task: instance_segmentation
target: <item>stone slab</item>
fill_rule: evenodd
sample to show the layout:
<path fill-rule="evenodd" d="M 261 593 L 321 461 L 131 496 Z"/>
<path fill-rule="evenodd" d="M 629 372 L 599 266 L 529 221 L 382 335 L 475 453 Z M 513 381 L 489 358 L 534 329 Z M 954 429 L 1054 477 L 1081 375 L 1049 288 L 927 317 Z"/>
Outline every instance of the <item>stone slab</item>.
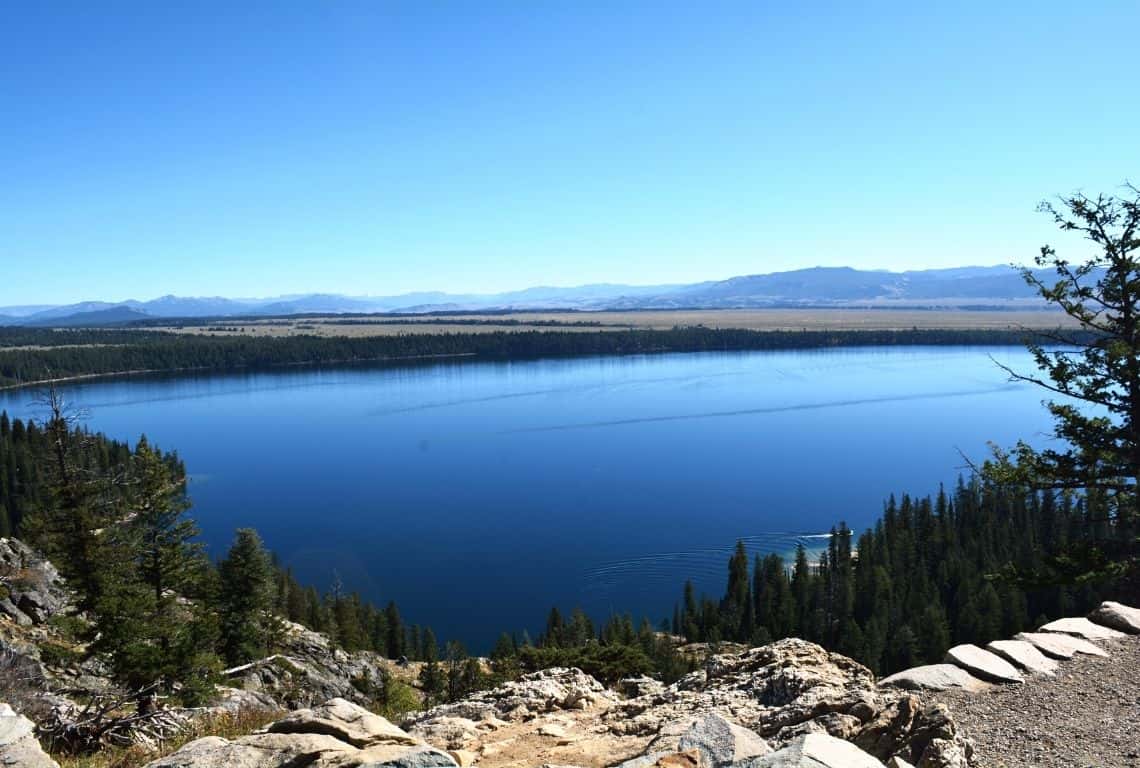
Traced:
<path fill-rule="evenodd" d="M 922 690 L 941 691 L 955 689 L 978 691 L 990 688 L 990 684 L 975 677 L 957 665 L 951 664 L 934 664 L 911 668 L 894 674 L 880 680 L 879 685 L 907 690 Z"/>
<path fill-rule="evenodd" d="M 1038 630 L 1042 632 L 1049 632 L 1073 635 L 1088 640 L 1107 640 L 1124 638 L 1126 634 L 1105 626 L 1094 623 L 1083 617 L 1072 617 L 1059 619 L 1044 625 Z"/>
<path fill-rule="evenodd" d="M 1089 619 L 1098 624 L 1123 632 L 1131 634 L 1140 634 L 1140 610 L 1117 602 L 1106 601 L 1089 615 Z"/>
<path fill-rule="evenodd" d="M 999 656 L 973 644 L 961 644 L 948 650 L 945 659 L 947 663 L 957 664 L 973 675 L 982 679 L 998 683 L 1023 683 L 1023 678 L 1016 668 L 1007 661 Z"/>
<path fill-rule="evenodd" d="M 990 642 L 985 648 L 991 652 L 1006 659 L 1016 666 L 1031 673 L 1050 676 L 1054 675 L 1059 666 L 1055 660 L 1044 655 L 1034 644 L 1021 640 L 1000 640 Z"/>
<path fill-rule="evenodd" d="M 1041 632 L 1043 633 L 1018 633 L 1014 639 L 1029 642 L 1035 646 L 1046 655 L 1059 659 L 1070 659 L 1078 653 L 1108 658 L 1109 654 L 1101 648 L 1086 640 L 1074 636 L 1061 633 Z"/>

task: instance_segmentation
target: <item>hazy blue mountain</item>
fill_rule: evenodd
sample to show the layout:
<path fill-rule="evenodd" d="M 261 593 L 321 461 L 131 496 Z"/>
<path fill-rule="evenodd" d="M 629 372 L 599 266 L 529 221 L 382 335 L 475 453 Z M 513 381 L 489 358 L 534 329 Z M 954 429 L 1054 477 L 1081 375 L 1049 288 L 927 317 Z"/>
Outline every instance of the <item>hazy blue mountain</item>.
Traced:
<path fill-rule="evenodd" d="M 721 308 L 756 308 L 768 306 L 830 306 L 909 303 L 960 304 L 1033 300 L 1037 295 L 1023 280 L 1018 272 L 1010 267 L 976 267 L 896 273 L 892 272 L 820 267 L 777 273 L 743 276 L 691 286 L 653 296 L 627 297 L 612 305 L 616 308 L 632 309 L 692 307 Z"/>
<path fill-rule="evenodd" d="M 87 301 L 74 304 L 53 307 L 24 316 L 21 320 L 22 324 L 35 325 L 43 324 L 42 321 L 57 319 L 78 314 L 101 311 L 124 305 L 100 301 Z"/>
<path fill-rule="evenodd" d="M 603 283 L 569 287 L 540 286 L 495 294 L 453 294 L 429 291 L 387 296 L 348 296 L 337 294 L 307 294 L 258 299 L 164 296 L 153 300 L 113 303 L 94 301 L 55 307 L 0 308 L 11 324 L 48 325 L 86 323 L 101 317 L 117 323 L 146 318 L 189 318 L 318 313 L 345 313 L 560 309 L 749 308 L 801 306 L 932 305 L 981 305 L 1032 301 L 1036 296 L 1016 271 L 1008 266 L 972 267 L 896 272 L 834 267 L 821 267 L 766 274 L 755 274 L 684 285 L 635 286 Z"/>
<path fill-rule="evenodd" d="M 117 325 L 123 325 L 140 320 L 154 319 L 153 316 L 124 305 L 117 305 L 106 308 L 74 313 L 60 317 L 46 318 L 30 321 L 26 319 L 20 324 L 28 326 L 51 327 L 103 327 Z"/>
<path fill-rule="evenodd" d="M 180 297 L 172 295 L 167 295 L 156 299 L 144 302 L 130 301 L 122 304 L 150 315 L 164 317 L 203 317 L 233 315 L 249 311 L 251 307 L 261 303 L 258 301 L 238 300 L 219 297 Z"/>

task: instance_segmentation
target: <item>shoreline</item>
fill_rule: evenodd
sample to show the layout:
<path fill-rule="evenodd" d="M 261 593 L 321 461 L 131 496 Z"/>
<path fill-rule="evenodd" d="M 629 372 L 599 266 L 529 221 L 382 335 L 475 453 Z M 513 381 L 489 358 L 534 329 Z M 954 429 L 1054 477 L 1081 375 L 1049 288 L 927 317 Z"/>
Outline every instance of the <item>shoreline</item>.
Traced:
<path fill-rule="evenodd" d="M 417 361 L 475 359 L 494 361 L 512 361 L 599 356 L 603 357 L 698 352 L 740 352 L 797 350 L 854 349 L 871 346 L 900 347 L 1024 347 L 1030 337 L 1044 335 L 1035 330 L 961 329 L 755 331 L 740 329 L 714 329 L 698 326 L 659 330 L 601 331 L 568 333 L 555 331 L 497 332 L 493 334 L 447 334 L 356 339 L 337 337 L 286 337 L 258 340 L 248 343 L 233 339 L 202 339 L 178 335 L 160 345 L 141 340 L 137 345 L 118 345 L 107 355 L 87 355 L 70 348 L 56 360 L 52 349 L 14 353 L 16 364 L 0 386 L 1 392 L 106 378 L 168 374 L 213 373 L 378 363 L 411 364 Z M 38 378 L 20 381 L 17 377 L 21 370 Z M 35 360 L 22 366 L 20 355 L 35 355 Z M 53 375 L 54 369 L 78 371 L 67 375 Z M 0 348 L 1 371 L 7 349 Z M 116 362 L 137 367 L 114 368 Z"/>
<path fill-rule="evenodd" d="M 204 366 L 140 369 L 82 374 L 12 384 L 0 385 L 0 392 L 34 388 L 46 385 L 98 379 L 160 374 L 174 374 L 200 372 L 224 373 L 251 370 L 266 370 L 275 368 L 330 365 L 335 366 L 362 363 L 389 362 L 476 357 L 476 352 L 405 356 L 388 356 L 382 357 L 319 361 L 298 361 L 266 364 L 257 366 L 244 365 L 220 367 Z"/>

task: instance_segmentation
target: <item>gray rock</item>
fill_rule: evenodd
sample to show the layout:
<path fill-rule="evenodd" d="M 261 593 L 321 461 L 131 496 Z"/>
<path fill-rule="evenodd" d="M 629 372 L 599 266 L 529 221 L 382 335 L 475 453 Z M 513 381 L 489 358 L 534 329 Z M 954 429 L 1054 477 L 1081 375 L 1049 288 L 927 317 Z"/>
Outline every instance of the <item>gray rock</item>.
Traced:
<path fill-rule="evenodd" d="M 646 676 L 640 676 L 620 679 L 614 687 L 616 691 L 629 698 L 658 695 L 664 692 L 666 686 L 659 681 Z"/>
<path fill-rule="evenodd" d="M 1059 666 L 1057 662 L 1041 653 L 1039 649 L 1031 643 L 1020 640 L 1000 640 L 990 642 L 986 647 L 989 651 L 1006 659 L 1018 667 L 1036 674 L 1053 675 Z"/>
<path fill-rule="evenodd" d="M 1119 631 L 1131 634 L 1140 634 L 1140 609 L 1127 606 L 1116 602 L 1106 601 L 1088 616 L 1092 621 Z"/>
<path fill-rule="evenodd" d="M 955 689 L 962 689 L 972 691 L 979 691 L 990 687 L 990 684 L 978 679 L 962 668 L 953 664 L 944 663 L 916 667 L 896 673 L 880 680 L 879 685 L 907 690 L 924 690 L 941 691 Z"/>
<path fill-rule="evenodd" d="M 1044 625 L 1038 630 L 1042 632 L 1049 632 L 1073 635 L 1088 640 L 1105 640 L 1120 639 L 1126 637 L 1125 633 L 1094 623 L 1083 617 L 1072 617 L 1059 619 Z"/>
<path fill-rule="evenodd" d="M 361 768 L 457 768 L 458 764 L 451 756 L 446 753 L 428 746 L 410 748 L 394 746 L 392 747 L 382 747 L 366 750 L 360 757 L 361 762 L 352 764 Z"/>
<path fill-rule="evenodd" d="M 53 565 L 21 541 L 13 538 L 0 538 L 0 614 L 6 615 L 18 624 L 26 626 L 43 624 L 52 616 L 66 609 L 69 605 L 69 595 L 62 578 Z"/>
<path fill-rule="evenodd" d="M 279 654 L 224 671 L 230 686 L 269 696 L 283 709 L 292 709 L 312 707 L 337 697 L 363 705 L 371 704 L 375 689 L 386 672 L 398 677 L 415 675 L 418 662 L 411 662 L 408 667 L 401 669 L 381 655 L 370 651 L 345 652 L 330 642 L 328 637 L 295 623 L 281 620 L 283 630 L 280 637 Z"/>
<path fill-rule="evenodd" d="M 208 737 L 191 742 L 172 754 L 149 763 L 146 768 L 308 768 L 454 768 L 458 765 L 447 753 L 420 743 L 384 719 L 342 699 L 334 699 L 318 707 L 294 713 L 268 726 L 264 731 L 230 741 L 216 737 Z"/>
<path fill-rule="evenodd" d="M 897 756 L 893 756 L 886 763 L 887 768 L 914 768 L 911 763 L 908 762 Z"/>
<path fill-rule="evenodd" d="M 849 742 L 820 733 L 814 733 L 798 738 L 785 748 L 742 764 L 748 768 L 883 768 L 883 764 L 878 760 Z"/>
<path fill-rule="evenodd" d="M 382 717 L 344 699 L 335 698 L 318 707 L 296 711 L 266 727 L 266 733 L 289 734 L 324 734 L 361 749 L 375 745 L 388 744 L 411 746 L 420 745 L 421 741 L 411 736 Z"/>
<path fill-rule="evenodd" d="M 493 689 L 477 692 L 461 701 L 437 706 L 427 711 L 411 713 L 401 724 L 411 733 L 425 736 L 433 731 L 434 724 L 442 720 L 459 718 L 479 722 L 493 717 L 508 721 L 525 720 L 537 714 L 572 709 L 583 709 L 602 703 L 612 703 L 619 700 L 619 696 L 608 690 L 598 681 L 576 668 L 552 668 L 525 675 Z"/>
<path fill-rule="evenodd" d="M 1016 634 L 1014 639 L 1028 642 L 1035 646 L 1046 655 L 1059 659 L 1069 659 L 1078 653 L 1108 658 L 1109 654 L 1105 651 L 1087 640 L 1062 633 L 1023 633 Z"/>
<path fill-rule="evenodd" d="M 693 723 L 679 740 L 679 750 L 697 749 L 702 757 L 702 765 L 711 768 L 718 768 L 770 753 L 772 749 L 766 741 L 753 732 L 733 723 L 716 713 L 711 713 Z"/>
<path fill-rule="evenodd" d="M 330 736 L 310 734 L 258 734 L 231 741 L 217 737 L 207 737 L 190 742 L 172 754 L 147 764 L 144 768 L 291 768 L 295 766 L 332 766 L 342 758 L 359 755 L 361 751 Z"/>
<path fill-rule="evenodd" d="M 963 644 L 950 648 L 946 654 L 946 662 L 956 664 L 962 667 L 972 674 L 984 680 L 1000 683 L 1022 683 L 1023 679 L 1020 673 L 1008 661 L 973 644 Z"/>
<path fill-rule="evenodd" d="M 220 686 L 215 691 L 215 698 L 211 710 L 216 712 L 235 713 L 242 711 L 259 710 L 273 710 L 279 708 L 276 700 L 266 694 L 229 687 Z"/>
<path fill-rule="evenodd" d="M 0 703 L 0 765 L 4 768 L 59 768 L 58 764 L 43 751 L 34 734 L 35 726 L 29 719 L 16 713 L 8 704 Z"/>

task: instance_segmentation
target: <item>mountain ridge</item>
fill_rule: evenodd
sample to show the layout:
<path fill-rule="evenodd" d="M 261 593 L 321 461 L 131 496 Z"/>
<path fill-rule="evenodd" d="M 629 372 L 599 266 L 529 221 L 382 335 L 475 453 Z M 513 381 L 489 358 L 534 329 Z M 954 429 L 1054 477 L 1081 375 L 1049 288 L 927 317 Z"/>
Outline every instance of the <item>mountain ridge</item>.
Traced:
<path fill-rule="evenodd" d="M 781 272 L 753 274 L 687 284 L 639 285 L 593 283 L 567 287 L 541 286 L 489 294 L 455 294 L 438 291 L 419 291 L 387 296 L 351 296 L 342 294 L 316 293 L 262 298 L 186 297 L 169 294 L 148 301 L 128 300 L 120 302 L 88 301 L 54 306 L 38 305 L 0 307 L 0 324 L 42 326 L 132 322 L 145 319 L 360 313 L 513 310 L 545 310 L 738 309 L 789 307 L 832 307 L 881 305 L 961 307 L 984 303 L 1032 302 L 1038 297 L 1015 270 L 1008 266 L 968 267 L 897 272 L 846 267 L 815 267 Z"/>

